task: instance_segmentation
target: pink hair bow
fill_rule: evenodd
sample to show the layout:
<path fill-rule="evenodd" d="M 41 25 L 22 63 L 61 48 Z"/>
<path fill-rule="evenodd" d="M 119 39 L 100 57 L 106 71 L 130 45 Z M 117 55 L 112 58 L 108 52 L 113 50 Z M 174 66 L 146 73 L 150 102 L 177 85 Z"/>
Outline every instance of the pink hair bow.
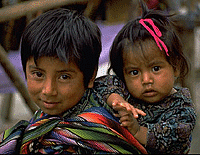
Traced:
<path fill-rule="evenodd" d="M 159 31 L 158 27 L 156 27 L 153 21 L 151 20 L 153 19 L 140 19 L 139 23 L 143 25 L 147 30 L 154 38 L 156 42 L 156 43 L 162 52 L 162 48 L 163 47 L 165 51 L 167 56 L 169 56 L 168 51 L 168 49 L 164 42 L 159 38 L 160 36 L 161 38 L 162 34 L 160 30 Z M 144 21 L 148 22 L 153 28 L 153 30 L 152 30 L 146 25 Z M 160 43 L 162 46 L 161 48 Z"/>

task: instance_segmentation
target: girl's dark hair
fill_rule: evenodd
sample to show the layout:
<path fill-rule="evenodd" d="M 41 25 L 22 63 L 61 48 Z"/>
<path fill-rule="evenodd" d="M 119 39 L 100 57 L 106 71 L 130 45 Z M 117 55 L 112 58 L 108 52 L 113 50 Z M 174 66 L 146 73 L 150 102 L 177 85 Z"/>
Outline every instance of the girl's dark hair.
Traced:
<path fill-rule="evenodd" d="M 152 39 L 154 40 L 153 36 L 148 32 L 144 26 L 139 23 L 140 18 L 141 19 L 145 19 L 149 18 L 153 20 L 154 24 L 158 27 L 162 34 L 163 35 L 159 38 L 165 43 L 166 47 L 167 45 L 169 56 L 166 55 L 166 58 L 169 63 L 173 66 L 174 70 L 179 69 L 180 71 L 180 78 L 183 78 L 187 74 L 189 69 L 187 61 L 183 53 L 182 49 L 182 45 L 180 40 L 175 31 L 175 26 L 172 21 L 168 18 L 172 16 L 170 16 L 159 10 L 149 10 L 144 2 L 141 0 L 142 16 L 137 18 L 134 20 L 128 22 L 119 32 L 116 36 L 111 47 L 110 52 L 110 66 L 108 72 L 109 73 L 110 73 L 112 69 L 116 75 L 121 79 L 124 81 L 123 68 L 123 53 L 127 47 L 127 45 L 135 46 L 134 45 L 134 43 L 138 42 L 142 42 L 147 39 Z M 151 27 L 151 25 L 147 23 L 145 24 Z"/>
<path fill-rule="evenodd" d="M 84 75 L 85 86 L 87 86 L 95 71 L 98 67 L 98 62 L 100 54 L 102 49 L 101 42 L 101 34 L 100 30 L 97 25 L 87 18 L 83 16 L 77 12 L 62 8 L 58 8 L 60 9 L 51 10 L 39 16 L 30 23 L 26 28 L 22 36 L 21 43 L 21 57 L 23 69 L 26 74 L 26 64 L 30 57 L 33 57 L 36 64 L 38 59 L 43 56 L 54 57 L 58 57 L 62 61 L 67 62 L 71 61 L 75 62 L 78 67 Z"/>

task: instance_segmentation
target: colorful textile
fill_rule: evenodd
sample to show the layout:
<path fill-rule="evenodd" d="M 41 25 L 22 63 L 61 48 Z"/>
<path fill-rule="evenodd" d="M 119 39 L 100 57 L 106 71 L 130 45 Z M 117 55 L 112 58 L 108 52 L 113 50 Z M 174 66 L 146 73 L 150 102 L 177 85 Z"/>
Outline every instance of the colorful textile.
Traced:
<path fill-rule="evenodd" d="M 175 87 L 177 92 L 170 95 L 161 101 L 157 103 L 149 104 L 151 103 L 146 103 L 140 100 L 135 99 L 127 90 L 123 82 L 116 76 L 105 76 L 99 78 L 95 80 L 95 84 L 94 86 L 101 94 L 105 101 L 109 95 L 109 94 L 113 93 L 117 93 L 126 98 L 126 101 L 133 105 L 136 108 L 140 109 L 146 113 L 146 116 L 139 116 L 138 121 L 140 125 L 148 128 L 146 150 L 147 148 L 148 153 L 157 154 L 186 154 L 189 152 L 191 143 L 191 134 L 194 128 L 196 121 L 196 116 L 193 103 L 190 94 L 189 90 L 187 88 Z"/>
<path fill-rule="evenodd" d="M 145 149 L 125 128 L 120 126 L 117 119 L 103 107 L 90 107 L 79 114 L 75 116 L 71 117 L 65 117 L 68 115 L 63 115 L 63 117 L 53 116 L 48 115 L 39 110 L 35 114 L 33 118 L 29 122 L 25 121 L 20 121 L 17 125 L 12 128 L 5 131 L 0 137 L 2 140 L 2 143 L 0 139 L 0 154 L 14 154 L 19 153 L 23 154 L 40 153 L 44 154 L 46 153 L 61 154 L 59 153 L 68 154 L 75 153 L 84 154 L 113 153 L 136 154 L 147 153 Z"/>

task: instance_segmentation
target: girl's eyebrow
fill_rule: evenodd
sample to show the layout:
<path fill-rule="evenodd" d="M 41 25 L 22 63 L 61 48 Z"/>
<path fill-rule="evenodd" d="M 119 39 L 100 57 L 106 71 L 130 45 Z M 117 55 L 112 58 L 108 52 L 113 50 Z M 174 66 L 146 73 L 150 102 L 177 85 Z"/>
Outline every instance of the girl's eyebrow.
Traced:
<path fill-rule="evenodd" d="M 135 69 L 139 67 L 133 65 L 131 66 L 126 67 L 126 69 Z"/>
<path fill-rule="evenodd" d="M 149 65 L 150 66 L 161 64 L 163 64 L 165 63 L 161 60 L 154 60 L 150 62 Z"/>
<path fill-rule="evenodd" d="M 129 66 L 124 68 L 125 70 L 126 71 L 138 69 L 138 67 L 136 66 Z"/>

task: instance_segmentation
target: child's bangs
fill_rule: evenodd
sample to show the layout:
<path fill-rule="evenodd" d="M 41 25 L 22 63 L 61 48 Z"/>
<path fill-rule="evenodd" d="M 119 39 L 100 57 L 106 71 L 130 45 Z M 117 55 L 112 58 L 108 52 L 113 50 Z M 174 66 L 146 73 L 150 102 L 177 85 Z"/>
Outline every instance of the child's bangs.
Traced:
<path fill-rule="evenodd" d="M 124 59 L 125 57 L 129 57 L 130 52 L 134 54 L 132 55 L 135 60 L 140 59 L 146 60 L 148 57 L 148 52 L 146 51 L 146 47 L 143 46 L 145 46 L 143 42 L 144 42 L 143 40 L 140 40 L 136 41 L 133 43 L 129 41 L 127 41 L 125 47 L 124 45 L 123 54 Z"/>

